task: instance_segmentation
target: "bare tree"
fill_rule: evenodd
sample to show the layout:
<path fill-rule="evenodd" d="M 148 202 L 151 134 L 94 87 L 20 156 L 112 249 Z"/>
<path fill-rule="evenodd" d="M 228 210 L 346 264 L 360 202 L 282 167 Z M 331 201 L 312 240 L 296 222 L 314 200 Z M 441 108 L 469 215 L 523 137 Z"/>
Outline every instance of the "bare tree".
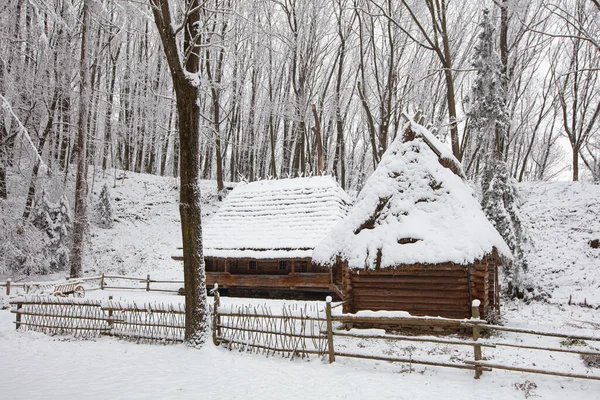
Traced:
<path fill-rule="evenodd" d="M 597 95 L 600 87 L 600 70 L 588 67 L 600 65 L 600 51 L 591 41 L 581 37 L 580 33 L 582 29 L 580 25 L 575 26 L 572 22 L 566 21 L 562 42 L 556 57 L 552 61 L 552 69 L 560 106 L 564 132 L 570 142 L 572 153 L 572 176 L 573 182 L 579 180 L 579 161 L 582 151 L 586 146 L 600 120 L 600 99 Z M 577 0 L 572 15 L 580 22 L 588 19 L 587 4 L 582 0 Z M 560 56 L 564 57 L 567 65 L 561 65 Z"/>
<path fill-rule="evenodd" d="M 401 0 L 401 3 L 405 6 L 421 37 L 415 37 L 398 23 L 398 26 L 422 48 L 433 51 L 436 55 L 442 67 L 445 79 L 446 87 L 446 98 L 449 122 L 449 127 L 452 151 L 454 155 L 458 160 L 462 159 L 459 136 L 457 117 L 457 105 L 455 93 L 454 62 L 454 52 L 450 44 L 450 27 L 448 24 L 448 4 L 446 0 L 425 0 L 425 3 L 428 15 L 428 19 L 419 16 L 414 5 L 409 4 L 407 0 Z"/>
<path fill-rule="evenodd" d="M 210 122 L 214 138 L 214 150 L 216 157 L 216 170 L 217 190 L 222 191 L 224 187 L 223 178 L 223 166 L 221 140 L 222 106 L 222 84 L 224 73 L 225 51 L 226 47 L 224 42 L 229 23 L 227 12 L 214 12 L 221 8 L 231 8 L 231 1 L 221 2 L 215 1 L 215 3 L 210 5 L 210 9 L 203 7 L 203 26 L 207 26 L 207 32 L 200 35 L 204 49 L 204 68 L 206 72 L 207 81 L 210 88 L 210 118 L 207 118 Z"/>
<path fill-rule="evenodd" d="M 337 176 L 342 188 L 346 188 L 346 153 L 344 131 L 346 127 L 347 106 L 345 111 L 342 107 L 342 93 L 344 78 L 344 69 L 348 51 L 347 46 L 348 38 L 352 31 L 357 14 L 353 12 L 347 20 L 344 16 L 350 12 L 349 5 L 349 0 L 334 0 L 335 16 L 337 24 L 337 34 L 339 41 L 335 87 L 334 101 L 335 107 L 335 148 L 333 164 L 333 174 Z"/>
<path fill-rule="evenodd" d="M 199 106 L 197 101 L 199 88 L 200 54 L 202 50 L 199 44 L 202 28 L 200 22 L 205 3 L 198 0 L 188 0 L 183 3 L 184 8 L 180 13 L 179 24 L 175 25 L 171 6 L 168 0 L 150 0 L 150 5 L 170 70 L 176 97 L 179 129 L 180 153 L 180 211 L 183 247 L 186 321 L 185 336 L 186 343 L 199 346 L 205 342 L 208 331 L 208 314 L 205 267 L 203 258 L 199 177 Z M 183 34 L 183 41 L 178 40 L 179 34 Z"/>

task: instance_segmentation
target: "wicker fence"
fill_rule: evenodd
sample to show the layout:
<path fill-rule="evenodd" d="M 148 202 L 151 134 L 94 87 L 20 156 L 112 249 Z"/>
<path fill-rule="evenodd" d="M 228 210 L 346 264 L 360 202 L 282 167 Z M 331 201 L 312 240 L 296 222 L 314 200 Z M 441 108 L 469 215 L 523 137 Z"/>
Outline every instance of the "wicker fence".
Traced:
<path fill-rule="evenodd" d="M 184 337 L 185 319 L 185 311 L 181 305 L 148 304 L 138 305 L 134 303 L 66 298 L 50 296 L 27 296 L 11 300 L 10 304 L 15 308 L 11 311 L 16 314 L 16 329 L 37 331 L 50 335 L 62 335 L 67 334 L 83 338 L 93 338 L 102 335 L 108 335 L 139 342 L 182 342 Z"/>
<path fill-rule="evenodd" d="M 325 329 L 326 319 L 316 305 L 303 307 L 283 306 L 280 313 L 274 314 L 268 306 L 243 306 L 221 307 L 218 292 L 215 292 L 215 298 L 214 309 L 219 311 L 213 314 L 213 341 L 215 345 L 222 345 L 232 350 L 255 352 L 269 356 L 278 354 L 283 357 L 296 358 L 307 358 L 313 355 L 321 356 L 327 352 L 327 344 L 326 337 L 321 332 Z"/>
<path fill-rule="evenodd" d="M 16 328 L 22 330 L 28 330 L 40 332 L 50 335 L 58 335 L 69 334 L 79 337 L 88 338 L 97 337 L 103 332 L 108 332 L 109 328 L 106 316 L 102 309 L 99 301 L 76 299 L 69 299 L 57 297 L 28 296 L 12 300 L 10 304 L 17 308 L 11 311 L 16 314 Z"/>

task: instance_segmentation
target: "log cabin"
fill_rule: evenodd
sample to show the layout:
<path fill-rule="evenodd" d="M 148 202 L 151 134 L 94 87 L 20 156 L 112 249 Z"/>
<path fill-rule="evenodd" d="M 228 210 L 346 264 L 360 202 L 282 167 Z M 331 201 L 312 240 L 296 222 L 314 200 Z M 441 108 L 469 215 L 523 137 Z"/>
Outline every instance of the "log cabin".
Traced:
<path fill-rule="evenodd" d="M 282 297 L 272 294 L 293 291 L 332 293 L 332 275 L 338 270 L 312 263 L 311 256 L 315 245 L 348 213 L 350 198 L 331 176 L 319 176 L 288 179 L 266 180 L 249 183 L 241 183 L 231 191 L 217 211 L 203 228 L 203 240 L 208 286 L 216 283 L 232 292 L 236 291 L 243 294 L 253 291 L 275 297 Z"/>
<path fill-rule="evenodd" d="M 480 313 L 484 318 L 499 305 L 498 268 L 504 259 L 512 257 L 509 249 L 495 228 L 487 219 L 466 180 L 460 164 L 447 147 L 423 127 L 411 121 L 390 145 L 376 169 L 366 182 L 349 214 L 317 245 L 313 253 L 312 262 L 322 266 L 328 266 L 334 270 L 334 284 L 340 287 L 344 301 L 344 312 L 353 313 L 362 310 L 374 310 L 406 311 L 414 315 L 424 315 L 454 318 L 468 318 L 471 314 L 471 300 L 481 300 Z"/>

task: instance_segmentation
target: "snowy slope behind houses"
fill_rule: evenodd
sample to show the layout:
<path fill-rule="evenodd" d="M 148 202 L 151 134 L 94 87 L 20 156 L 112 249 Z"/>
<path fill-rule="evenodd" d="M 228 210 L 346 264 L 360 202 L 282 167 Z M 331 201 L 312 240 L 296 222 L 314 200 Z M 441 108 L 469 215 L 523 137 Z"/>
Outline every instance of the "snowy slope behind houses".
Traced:
<path fill-rule="evenodd" d="M 573 303 L 586 303 L 600 306 L 600 249 L 592 249 L 587 242 L 593 239 L 600 239 L 600 186 L 578 182 L 545 182 L 523 184 L 518 187 L 523 201 L 521 208 L 522 215 L 530 233 L 532 248 L 527 256 L 529 269 L 523 276 L 523 280 L 529 287 L 529 292 L 525 293 L 526 298 L 549 294 L 549 302 L 566 304 L 571 296 Z"/>
<path fill-rule="evenodd" d="M 122 178 L 115 181 L 113 177 L 97 174 L 93 197 L 95 202 L 104 182 L 108 183 L 113 207 L 113 215 L 115 222 L 111 229 L 103 229 L 93 224 L 91 232 L 91 244 L 86 260 L 86 275 L 107 272 L 140 276 L 151 274 L 153 278 L 172 279 L 183 279 L 182 263 L 172 260 L 171 256 L 181 244 L 180 218 L 179 211 L 179 179 L 127 172 L 117 172 L 117 176 Z M 218 207 L 216 181 L 205 180 L 200 183 L 202 202 L 202 216 L 205 221 Z"/>

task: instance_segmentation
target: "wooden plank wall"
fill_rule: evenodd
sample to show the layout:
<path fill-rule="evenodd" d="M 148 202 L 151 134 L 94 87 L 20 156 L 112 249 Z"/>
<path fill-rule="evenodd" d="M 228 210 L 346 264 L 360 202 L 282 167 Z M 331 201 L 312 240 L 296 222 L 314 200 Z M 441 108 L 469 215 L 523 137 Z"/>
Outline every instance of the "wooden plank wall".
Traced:
<path fill-rule="evenodd" d="M 485 260 L 469 267 L 453 264 L 426 265 L 413 265 L 391 270 L 370 271 L 360 270 L 349 271 L 350 282 L 346 282 L 345 288 L 351 299 L 350 304 L 346 309 L 347 312 L 355 312 L 359 310 L 374 310 L 406 311 L 414 315 L 420 315 L 439 316 L 451 318 L 469 318 L 471 314 L 471 300 L 476 298 L 482 301 L 481 313 L 483 317 L 490 300 L 488 281 L 489 275 L 488 264 Z"/>

